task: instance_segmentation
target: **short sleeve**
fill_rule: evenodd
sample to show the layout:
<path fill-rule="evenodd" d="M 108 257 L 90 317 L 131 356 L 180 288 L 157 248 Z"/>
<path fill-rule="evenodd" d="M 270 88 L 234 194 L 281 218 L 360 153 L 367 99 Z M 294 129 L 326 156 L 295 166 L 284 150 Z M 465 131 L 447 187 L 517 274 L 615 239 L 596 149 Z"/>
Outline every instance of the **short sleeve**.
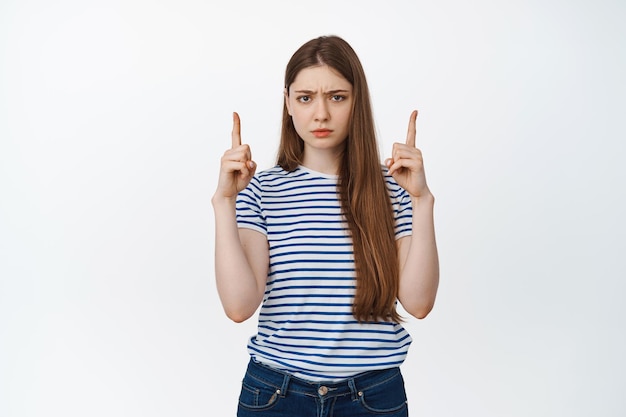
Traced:
<path fill-rule="evenodd" d="M 391 201 L 394 218 L 395 230 L 395 236 L 396 240 L 412 234 L 412 205 L 409 193 L 397 184 L 392 176 L 388 175 L 385 166 L 384 171 L 384 177 Z"/>
<path fill-rule="evenodd" d="M 255 176 L 244 190 L 238 194 L 236 204 L 236 217 L 238 228 L 246 228 L 255 230 L 267 236 L 267 225 L 265 217 L 263 213 L 262 204 L 262 189 L 259 179 Z"/>
<path fill-rule="evenodd" d="M 412 205 L 410 195 L 402 188 L 401 192 L 393 206 L 395 225 L 395 233 L 396 239 L 406 236 L 410 236 L 412 233 Z"/>

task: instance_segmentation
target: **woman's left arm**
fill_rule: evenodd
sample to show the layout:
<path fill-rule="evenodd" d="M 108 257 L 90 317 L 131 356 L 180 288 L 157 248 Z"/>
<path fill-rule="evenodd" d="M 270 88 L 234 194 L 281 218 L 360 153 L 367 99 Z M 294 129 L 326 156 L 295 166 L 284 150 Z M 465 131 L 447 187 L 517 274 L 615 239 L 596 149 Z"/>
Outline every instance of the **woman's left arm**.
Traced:
<path fill-rule="evenodd" d="M 419 319 L 426 317 L 433 308 L 437 292 L 439 280 L 439 268 L 438 255 L 435 237 L 433 215 L 434 197 L 430 194 L 418 198 L 412 197 L 412 208 L 413 212 L 412 225 L 412 235 L 403 237 L 398 240 L 398 254 L 400 270 L 399 283 L 399 293 L 398 297 L 404 309 L 410 314 Z"/>
<path fill-rule="evenodd" d="M 410 118 L 406 144 L 397 143 L 393 145 L 392 157 L 386 161 L 389 171 L 398 184 L 410 194 L 412 205 L 412 235 L 398 239 L 399 283 L 399 291 L 398 298 L 404 309 L 410 314 L 420 319 L 426 317 L 433 308 L 437 292 L 439 280 L 439 265 L 434 226 L 434 198 L 427 185 L 425 176 L 421 151 L 415 147 L 417 111 L 413 111 Z"/>

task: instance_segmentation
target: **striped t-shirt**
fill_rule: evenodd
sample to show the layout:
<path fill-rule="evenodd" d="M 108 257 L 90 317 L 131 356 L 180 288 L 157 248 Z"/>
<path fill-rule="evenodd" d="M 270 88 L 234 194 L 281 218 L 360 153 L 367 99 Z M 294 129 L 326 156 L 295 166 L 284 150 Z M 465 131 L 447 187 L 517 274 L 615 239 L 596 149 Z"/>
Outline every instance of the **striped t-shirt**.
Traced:
<path fill-rule="evenodd" d="M 249 340 L 248 351 L 254 360 L 312 381 L 335 380 L 350 377 L 361 372 L 398 366 L 404 361 L 411 341 L 410 335 L 400 324 L 388 322 L 358 323 L 351 312 L 355 289 L 355 268 L 349 228 L 341 212 L 337 186 L 338 177 L 314 172 L 302 166 L 289 173 L 278 166 L 257 174 L 237 198 L 237 221 L 239 227 L 252 229 L 268 236 L 270 264 L 265 293 L 259 315 L 257 334 Z M 398 185 L 382 166 L 395 218 L 396 239 L 411 234 L 412 207 L 409 194 Z"/>

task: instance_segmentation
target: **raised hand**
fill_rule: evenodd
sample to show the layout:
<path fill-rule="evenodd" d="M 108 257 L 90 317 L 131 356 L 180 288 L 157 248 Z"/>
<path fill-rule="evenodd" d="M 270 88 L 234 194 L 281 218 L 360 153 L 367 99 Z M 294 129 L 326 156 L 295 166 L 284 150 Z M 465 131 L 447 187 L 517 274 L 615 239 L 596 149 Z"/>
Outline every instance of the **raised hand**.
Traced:
<path fill-rule="evenodd" d="M 216 197 L 221 197 L 231 199 L 236 197 L 238 193 L 246 187 L 254 175 L 256 170 L 256 165 L 251 159 L 251 152 L 249 146 L 241 143 L 241 125 L 239 116 L 235 111 L 233 114 L 233 123 L 231 148 L 225 152 L 221 159 L 220 173 L 218 183 L 218 187 L 216 193 Z"/>
<path fill-rule="evenodd" d="M 416 139 L 416 119 L 418 114 L 417 109 L 411 113 L 408 128 L 406 143 L 394 143 L 392 151 L 392 156 L 385 161 L 386 164 L 389 169 L 389 174 L 393 176 L 397 183 L 409 193 L 412 197 L 420 197 L 430 192 L 427 185 L 426 181 L 422 155 L 421 151 L 415 147 Z"/>

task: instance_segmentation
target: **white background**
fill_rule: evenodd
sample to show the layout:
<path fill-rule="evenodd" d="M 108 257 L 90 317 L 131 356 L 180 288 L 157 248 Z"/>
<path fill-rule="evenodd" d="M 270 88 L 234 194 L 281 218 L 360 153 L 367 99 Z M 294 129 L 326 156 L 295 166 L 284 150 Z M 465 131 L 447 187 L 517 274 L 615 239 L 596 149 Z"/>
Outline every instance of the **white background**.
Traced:
<path fill-rule="evenodd" d="M 621 1 L 493 1 L 250 1 L 136 0 L 82 1 L 4 0 L 0 5 L 0 416 L 233 416 L 247 357 L 245 341 L 255 330 L 254 318 L 239 326 L 226 319 L 216 295 L 213 271 L 213 218 L 210 200 L 216 184 L 219 158 L 230 142 L 231 111 L 241 113 L 243 140 L 249 143 L 261 169 L 272 166 L 278 142 L 283 70 L 290 56 L 303 42 L 323 34 L 338 34 L 350 42 L 361 58 L 369 80 L 383 158 L 394 141 L 404 140 L 410 111 L 419 108 L 418 145 L 424 153 L 429 184 L 436 197 L 436 223 L 441 265 L 441 285 L 436 307 L 427 319 L 406 322 L 415 341 L 403 366 L 412 416 L 457 416 L 624 416 L 626 411 L 625 202 L 626 5 Z"/>

